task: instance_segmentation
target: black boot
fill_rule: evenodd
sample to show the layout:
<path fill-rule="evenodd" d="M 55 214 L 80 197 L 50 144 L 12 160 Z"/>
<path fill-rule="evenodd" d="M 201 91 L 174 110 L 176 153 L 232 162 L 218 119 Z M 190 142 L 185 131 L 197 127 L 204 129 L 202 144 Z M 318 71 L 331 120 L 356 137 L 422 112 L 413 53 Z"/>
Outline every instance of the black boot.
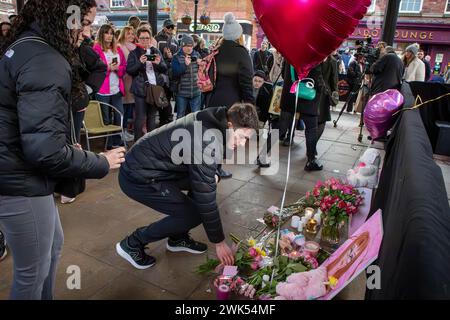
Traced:
<path fill-rule="evenodd" d="M 219 166 L 217 172 L 220 178 L 225 179 L 232 178 L 232 173 L 228 172 L 224 170 L 223 170 L 222 166 Z"/>
<path fill-rule="evenodd" d="M 313 159 L 313 160 L 307 162 L 306 166 L 305 167 L 305 171 L 309 172 L 316 171 L 322 171 L 323 169 L 323 165 L 320 164 L 317 159 Z"/>
<path fill-rule="evenodd" d="M 266 160 L 268 159 L 261 160 L 259 156 L 257 160 L 257 166 L 258 164 L 259 168 L 269 168 L 271 165 L 270 161 Z"/>

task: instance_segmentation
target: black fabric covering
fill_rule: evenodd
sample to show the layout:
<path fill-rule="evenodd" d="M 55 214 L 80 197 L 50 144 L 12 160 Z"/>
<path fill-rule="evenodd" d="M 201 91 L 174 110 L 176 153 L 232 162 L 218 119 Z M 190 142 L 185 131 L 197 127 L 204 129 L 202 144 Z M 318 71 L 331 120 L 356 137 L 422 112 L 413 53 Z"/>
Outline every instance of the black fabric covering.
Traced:
<path fill-rule="evenodd" d="M 435 152 L 439 133 L 439 129 L 434 122 L 441 121 L 450 122 L 450 96 L 447 97 L 420 107 L 420 114 L 429 137 L 433 151 Z M 450 85 L 446 84 L 426 82 L 411 82 L 410 85 L 414 97 L 420 96 L 423 102 L 439 97 L 450 92 Z"/>
<path fill-rule="evenodd" d="M 372 207 L 373 214 L 380 207 L 383 211 L 384 238 L 377 263 L 381 269 L 381 290 L 366 290 L 366 300 L 405 299 L 450 299 L 450 210 L 441 168 L 432 160 L 432 149 L 418 110 L 404 112 L 398 120 L 393 133 L 387 144 L 385 161 L 378 189 Z M 415 100 L 406 83 L 401 90 L 405 97 L 405 107 L 411 106 Z"/>

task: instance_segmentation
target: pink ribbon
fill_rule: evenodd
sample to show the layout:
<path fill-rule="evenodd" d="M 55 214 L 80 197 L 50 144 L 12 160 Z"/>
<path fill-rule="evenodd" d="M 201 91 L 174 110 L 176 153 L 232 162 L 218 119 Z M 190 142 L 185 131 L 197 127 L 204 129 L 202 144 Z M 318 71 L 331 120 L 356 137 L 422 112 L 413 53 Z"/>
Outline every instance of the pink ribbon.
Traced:
<path fill-rule="evenodd" d="M 294 82 L 290 90 L 290 93 L 294 94 L 297 93 L 298 86 L 299 82 L 299 80 L 298 80 Z"/>

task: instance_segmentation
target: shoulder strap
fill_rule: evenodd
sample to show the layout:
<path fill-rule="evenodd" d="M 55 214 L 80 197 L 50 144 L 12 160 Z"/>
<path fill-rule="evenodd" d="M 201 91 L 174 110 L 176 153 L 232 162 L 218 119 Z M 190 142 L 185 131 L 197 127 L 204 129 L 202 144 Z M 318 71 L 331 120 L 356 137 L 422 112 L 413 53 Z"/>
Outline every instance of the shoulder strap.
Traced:
<path fill-rule="evenodd" d="M 27 37 L 24 37 L 15 41 L 14 43 L 9 46 L 5 52 L 5 53 L 7 52 L 16 46 L 22 43 L 31 41 L 38 42 L 48 45 L 48 43 L 43 38 L 35 36 L 31 36 Z"/>

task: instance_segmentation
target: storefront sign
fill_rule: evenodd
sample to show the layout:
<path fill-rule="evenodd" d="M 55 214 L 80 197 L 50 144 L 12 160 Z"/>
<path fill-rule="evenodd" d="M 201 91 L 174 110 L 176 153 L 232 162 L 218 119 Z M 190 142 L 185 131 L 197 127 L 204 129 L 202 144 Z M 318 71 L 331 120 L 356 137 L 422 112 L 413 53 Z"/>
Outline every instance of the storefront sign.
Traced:
<path fill-rule="evenodd" d="M 442 63 L 444 55 L 443 53 L 439 53 L 437 54 L 436 55 L 435 62 L 438 63 Z"/>
<path fill-rule="evenodd" d="M 200 33 L 204 33 L 221 34 L 224 23 L 222 22 L 211 22 L 210 24 L 206 25 L 204 25 L 200 23 L 197 24 L 197 31 Z M 188 26 L 183 24 L 184 23 L 178 23 L 177 26 L 177 31 L 180 33 L 194 33 L 194 23 Z M 253 25 L 250 23 L 241 23 L 242 29 L 243 27 L 243 33 L 246 35 L 250 35 L 250 37 L 253 33 Z"/>
<path fill-rule="evenodd" d="M 412 42 L 435 43 L 442 43 L 444 44 L 449 42 L 450 35 L 450 31 L 436 30 L 437 31 L 429 30 L 424 30 L 404 29 L 398 28 L 395 33 L 395 42 Z M 381 29 L 371 29 L 362 27 L 358 27 L 352 35 L 351 38 L 358 39 L 366 38 L 367 37 L 371 37 L 375 40 L 380 38 L 382 34 Z"/>

